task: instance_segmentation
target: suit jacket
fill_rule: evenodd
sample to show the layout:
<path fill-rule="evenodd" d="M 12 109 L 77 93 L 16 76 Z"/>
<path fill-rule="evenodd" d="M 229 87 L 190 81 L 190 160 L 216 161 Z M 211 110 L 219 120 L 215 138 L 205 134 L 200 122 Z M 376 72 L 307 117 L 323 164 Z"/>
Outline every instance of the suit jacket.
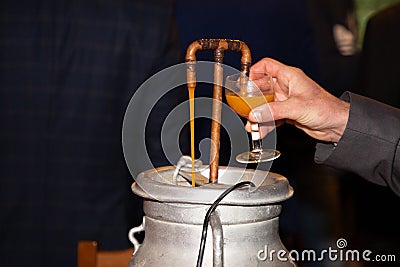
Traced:
<path fill-rule="evenodd" d="M 341 97 L 350 103 L 350 113 L 346 128 L 342 137 L 336 146 L 332 144 L 318 143 L 315 158 L 316 162 L 339 168 L 353 172 L 370 181 L 380 185 L 384 185 L 389 187 L 400 197 L 400 110 L 368 98 L 352 93 L 347 92 Z"/>
<path fill-rule="evenodd" d="M 122 151 L 121 134 L 124 113 L 130 99 L 136 90 L 147 78 L 163 68 L 174 64 L 181 60 L 173 20 L 173 2 L 149 0 L 143 1 L 56 1 L 38 0 L 19 3 L 12 1 L 0 1 L 0 119 L 2 127 L 0 131 L 0 232 L 0 255 L 3 266 L 75 266 L 77 242 L 82 239 L 98 241 L 102 249 L 123 249 L 131 246 L 127 237 L 129 229 L 140 224 L 143 216 L 141 200 L 134 195 L 130 188 L 133 180 L 127 169 Z M 161 125 L 168 105 L 163 106 L 149 123 L 153 128 Z M 153 158 L 160 166 L 165 163 L 158 146 L 154 145 Z M 177 104 L 172 96 L 166 103 L 173 107 Z M 154 134 L 152 144 L 159 144 L 159 136 Z"/>
<path fill-rule="evenodd" d="M 398 65 L 400 61 L 400 3 L 378 12 L 369 19 L 366 28 L 360 62 L 360 67 L 358 77 L 358 86 L 357 90 L 362 94 L 396 107 L 400 107 L 400 78 Z"/>

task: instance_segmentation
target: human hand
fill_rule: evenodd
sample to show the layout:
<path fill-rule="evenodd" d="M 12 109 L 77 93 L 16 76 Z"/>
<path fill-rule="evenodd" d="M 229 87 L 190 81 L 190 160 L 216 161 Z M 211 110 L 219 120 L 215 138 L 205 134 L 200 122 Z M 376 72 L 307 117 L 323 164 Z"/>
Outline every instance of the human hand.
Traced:
<path fill-rule="evenodd" d="M 269 58 L 264 58 L 252 66 L 250 70 L 250 79 L 254 81 L 259 87 L 262 86 L 262 80 L 257 80 L 257 73 L 267 72 L 271 74 L 275 82 L 275 97 L 274 101 L 260 106 L 252 110 L 248 117 L 249 121 L 261 123 L 260 131 L 263 137 L 271 130 L 271 121 L 275 120 L 278 125 L 284 122 L 292 124 L 314 138 L 323 141 L 334 142 L 338 142 L 344 131 L 348 120 L 350 104 L 336 97 L 329 93 L 311 79 L 301 70 L 297 68 L 285 65 L 279 62 Z M 246 130 L 250 132 L 250 123 L 246 123 Z"/>
<path fill-rule="evenodd" d="M 333 35 L 335 42 L 340 54 L 344 56 L 350 56 L 355 54 L 357 49 L 355 35 L 349 30 L 344 26 L 340 24 L 335 24 L 333 27 Z"/>

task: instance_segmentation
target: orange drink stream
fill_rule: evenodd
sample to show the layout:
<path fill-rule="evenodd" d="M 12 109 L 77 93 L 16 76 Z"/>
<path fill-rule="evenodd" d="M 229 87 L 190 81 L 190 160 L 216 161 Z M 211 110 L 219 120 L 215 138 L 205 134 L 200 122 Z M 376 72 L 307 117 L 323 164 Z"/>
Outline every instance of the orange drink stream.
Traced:
<path fill-rule="evenodd" d="M 195 187 L 195 155 L 194 136 L 194 95 L 195 87 L 188 87 L 189 94 L 190 116 L 190 134 L 191 150 L 191 154 L 192 170 L 191 174 L 192 180 L 192 187 Z"/>

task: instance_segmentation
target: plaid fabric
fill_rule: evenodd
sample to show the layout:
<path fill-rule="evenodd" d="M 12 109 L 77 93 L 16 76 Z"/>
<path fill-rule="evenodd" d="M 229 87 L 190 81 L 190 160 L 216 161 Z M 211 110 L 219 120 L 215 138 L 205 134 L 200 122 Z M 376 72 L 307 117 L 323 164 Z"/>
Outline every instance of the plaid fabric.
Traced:
<path fill-rule="evenodd" d="M 102 249 L 121 249 L 129 246 L 127 238 L 128 229 L 140 223 L 142 218 L 141 202 L 130 190 L 132 179 L 126 167 L 122 152 L 121 129 L 125 109 L 135 89 L 147 78 L 161 68 L 177 63 L 179 47 L 175 46 L 175 36 L 172 32 L 172 3 L 165 1 L 44 1 L 37 0 L 24 3 L 17 1 L 1 1 L 0 6 L 0 179 L 0 248 L 1 266 L 75 266 L 77 240 L 92 239 L 99 241 Z"/>

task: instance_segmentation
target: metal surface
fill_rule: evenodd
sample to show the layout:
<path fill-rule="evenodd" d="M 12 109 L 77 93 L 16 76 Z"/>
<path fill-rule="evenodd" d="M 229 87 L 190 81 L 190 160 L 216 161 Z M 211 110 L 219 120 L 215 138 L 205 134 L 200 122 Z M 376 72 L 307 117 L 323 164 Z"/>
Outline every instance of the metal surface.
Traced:
<path fill-rule="evenodd" d="M 219 183 L 196 187 L 191 187 L 186 181 L 180 185 L 173 185 L 172 180 L 174 167 L 146 171 L 140 174 L 137 180 L 132 186 L 134 193 L 144 198 L 144 211 L 146 216 L 145 235 L 145 240 L 129 263 L 128 267 L 139 266 L 163 266 L 167 267 L 184 266 L 195 266 L 198 253 L 204 217 L 210 206 L 220 194 L 233 184 L 251 178 L 258 185 L 257 189 L 246 187 L 234 191 L 222 201 L 213 214 L 214 218 L 210 221 L 203 262 L 203 267 L 218 266 L 233 266 L 238 267 L 261 266 L 296 266 L 290 261 L 280 261 L 276 259 L 259 260 L 259 251 L 268 247 L 269 251 L 274 251 L 286 250 L 279 237 L 279 215 L 281 211 L 281 202 L 292 196 L 293 191 L 286 179 L 280 175 L 272 173 L 234 168 L 219 167 Z"/>
<path fill-rule="evenodd" d="M 213 240 L 212 238 L 213 250 L 213 267 L 222 267 L 223 265 L 223 249 L 224 243 L 223 234 L 223 230 L 221 221 L 217 212 L 213 212 L 210 217 L 210 223 L 209 221 L 212 230 L 212 234 Z"/>
<path fill-rule="evenodd" d="M 259 205 L 275 203 L 283 201 L 291 197 L 294 191 L 286 178 L 281 175 L 275 173 L 258 170 L 248 170 L 240 168 L 219 166 L 219 184 L 207 184 L 200 187 L 191 187 L 186 181 L 180 182 L 177 186 L 173 180 L 174 169 L 174 166 L 148 170 L 138 175 L 135 182 L 132 186 L 133 192 L 141 197 L 166 202 L 182 203 L 205 204 L 212 204 L 221 193 L 232 185 L 242 181 L 248 180 L 253 182 L 257 186 L 256 189 L 252 188 L 242 188 L 234 191 L 222 200 L 221 204 L 242 205 Z M 200 173 L 208 178 L 208 169 L 204 167 Z"/>

